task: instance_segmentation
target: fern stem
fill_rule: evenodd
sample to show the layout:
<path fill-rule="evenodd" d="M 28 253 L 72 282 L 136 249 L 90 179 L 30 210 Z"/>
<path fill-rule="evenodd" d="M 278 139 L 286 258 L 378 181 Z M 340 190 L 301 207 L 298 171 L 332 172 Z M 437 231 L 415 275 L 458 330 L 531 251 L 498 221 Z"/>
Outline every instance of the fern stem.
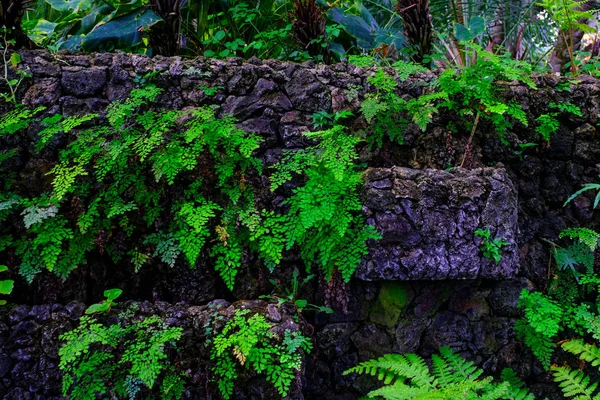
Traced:
<path fill-rule="evenodd" d="M 467 149 L 471 146 L 472 142 L 480 117 L 480 111 L 478 111 L 475 118 L 473 127 L 471 131 L 470 136 L 467 143 L 466 148 Z M 463 156 L 462 161 L 460 165 L 460 168 L 462 168 L 466 159 L 467 154 L 466 150 Z"/>

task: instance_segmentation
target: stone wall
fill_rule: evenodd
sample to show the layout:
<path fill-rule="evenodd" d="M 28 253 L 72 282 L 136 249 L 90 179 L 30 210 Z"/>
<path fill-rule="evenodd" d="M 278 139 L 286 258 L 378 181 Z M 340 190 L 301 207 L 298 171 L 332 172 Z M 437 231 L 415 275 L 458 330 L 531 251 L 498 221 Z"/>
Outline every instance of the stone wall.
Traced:
<path fill-rule="evenodd" d="M 371 386 L 372 380 L 340 375 L 347 367 L 390 351 L 430 354 L 446 344 L 482 365 L 490 374 L 511 366 L 541 394 L 554 390 L 540 366 L 515 337 L 512 327 L 518 314 L 515 307 L 521 288 L 542 288 L 548 275 L 549 247 L 543 239 L 556 240 L 559 232 L 569 226 L 582 225 L 598 227 L 598 217 L 593 214 L 591 197 L 581 196 L 565 208 L 561 204 L 584 183 L 595 181 L 599 172 L 600 144 L 595 132 L 600 107 L 600 82 L 586 77 L 568 91 L 554 89 L 561 81 L 555 76 L 536 76 L 537 92 L 516 83 L 501 83 L 504 97 L 520 102 L 530 121 L 530 128 L 516 124 L 507 136 L 510 146 L 502 145 L 490 125 L 480 123 L 466 170 L 443 171 L 462 160 L 468 133 L 452 134 L 444 125 L 456 115 L 438 114 L 425 133 L 410 124 L 403 147 L 386 143 L 380 150 L 360 149 L 361 160 L 369 165 L 364 191 L 364 209 L 368 219 L 385 237 L 373 245 L 371 252 L 348 287 L 312 282 L 303 296 L 315 304 L 336 300 L 341 304 L 333 315 L 306 314 L 314 328 L 315 354 L 307 359 L 303 382 L 304 398 L 354 399 Z M 21 53 L 33 77 L 20 92 L 25 106 L 48 106 L 47 112 L 69 114 L 102 110 L 112 100 L 124 98 L 134 86 L 134 78 L 160 68 L 156 83 L 165 90 L 157 103 L 173 109 L 214 103 L 238 118 L 240 127 L 260 134 L 265 140 L 257 153 L 268 166 L 279 160 L 283 149 L 298 149 L 310 143 L 302 134 L 312 129 L 311 113 L 323 110 L 330 112 L 351 109 L 358 117 L 361 98 L 373 89 L 366 79 L 374 71 L 343 64 L 329 66 L 272 61 L 153 58 L 120 53 L 85 56 L 54 55 L 43 52 Z M 268 278 L 249 268 L 241 272 L 237 290 L 233 294 L 226 291 L 208 263 L 192 270 L 178 264 L 175 269 L 143 271 L 132 279 L 99 261 L 64 282 L 44 275 L 29 288 L 20 287 L 22 302 L 38 305 L 73 300 L 96 302 L 106 287 L 125 286 L 125 293 L 139 300 L 152 298 L 201 306 L 216 298 L 254 298 L 269 291 Z M 549 102 L 569 101 L 581 107 L 584 116 L 560 115 L 561 126 L 548 145 L 534 132 L 535 117 L 546 111 Z M 12 167 L 32 184 L 45 177 L 39 172 L 40 160 L 23 138 L 11 137 L 0 144 L 0 148 L 19 147 L 20 156 Z M 484 224 L 510 242 L 498 266 L 481 257 L 473 231 Z M 35 362 L 21 363 L 13 360 L 21 356 L 3 345 L 3 356 L 12 358 L 0 372 L 7 391 L 15 385 L 13 376 L 42 368 Z M 419 95 L 432 76 L 424 74 L 399 83 L 399 93 L 407 97 Z M 277 277 L 285 283 L 294 267 L 303 268 L 296 260 L 287 260 Z M 19 386 L 19 398 L 35 398 L 37 392 L 34 387 Z M 368 126 L 361 116 L 351 122 L 351 129 L 363 129 Z M 518 156 L 519 143 L 541 143 Z M 58 377 L 48 373 L 38 380 L 40 387 Z M 220 87 L 215 96 L 208 96 L 201 86 Z M 5 324 L 4 336 L 9 338 L 17 325 Z M 41 157 L 53 158 L 52 148 Z M 58 140 L 53 150 L 65 143 Z"/>
<path fill-rule="evenodd" d="M 61 386 L 58 353 L 59 335 L 68 330 L 75 328 L 86 307 L 83 303 L 75 301 L 63 306 L 57 304 L 32 306 L 22 305 L 0 313 L 0 341 L 2 348 L 0 355 L 0 396 L 4 399 L 61 399 Z M 99 316 L 110 324 L 121 322 L 126 325 L 128 319 L 135 320 L 153 315 L 160 315 L 168 326 L 184 328 L 175 353 L 170 355 L 171 361 L 187 378 L 188 384 L 184 393 L 183 399 L 194 399 L 211 398 L 212 394 L 218 392 L 215 383 L 210 380 L 209 364 L 211 346 L 204 344 L 208 338 L 206 325 L 219 331 L 237 310 L 248 310 L 262 314 L 272 326 L 271 331 L 282 337 L 285 331 L 296 332 L 302 328 L 292 319 L 293 311 L 259 300 L 248 301 L 231 304 L 224 300 L 216 300 L 202 306 L 173 305 L 163 302 L 125 302 L 112 309 L 109 316 Z M 233 393 L 234 399 L 277 398 L 277 393 L 273 386 L 255 374 L 246 373 L 240 375 Z M 292 383 L 288 395 L 289 399 L 302 399 L 300 373 Z M 127 317 L 118 315 L 123 310 L 135 310 Z"/>

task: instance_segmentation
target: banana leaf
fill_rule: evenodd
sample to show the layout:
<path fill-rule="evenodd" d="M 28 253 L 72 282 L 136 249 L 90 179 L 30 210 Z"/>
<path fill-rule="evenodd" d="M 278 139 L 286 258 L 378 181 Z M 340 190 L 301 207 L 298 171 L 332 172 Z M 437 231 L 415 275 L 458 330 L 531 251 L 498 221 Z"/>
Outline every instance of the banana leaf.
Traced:
<path fill-rule="evenodd" d="M 84 36 L 81 45 L 83 50 L 87 52 L 101 50 L 117 49 L 128 50 L 140 44 L 142 41 L 144 31 L 148 31 L 151 27 L 162 19 L 149 9 L 140 9 L 105 23 L 98 24 L 90 33 Z"/>

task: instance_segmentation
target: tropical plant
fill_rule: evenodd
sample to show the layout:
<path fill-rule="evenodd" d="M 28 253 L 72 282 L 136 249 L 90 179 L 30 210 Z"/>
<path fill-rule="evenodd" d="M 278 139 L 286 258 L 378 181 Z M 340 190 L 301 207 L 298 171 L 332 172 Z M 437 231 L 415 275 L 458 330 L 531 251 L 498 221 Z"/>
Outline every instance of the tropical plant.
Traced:
<path fill-rule="evenodd" d="M 66 49 L 72 51 L 109 51 L 117 49 L 126 51 L 145 52 L 148 47 L 148 38 L 146 34 L 152 26 L 161 21 L 160 17 L 147 7 L 148 0 L 133 0 L 129 2 L 122 2 L 118 0 L 101 1 L 97 0 L 76 0 L 68 2 L 57 0 L 49 0 L 44 8 L 39 9 L 24 22 L 23 26 L 29 37 L 38 45 L 54 50 Z"/>
<path fill-rule="evenodd" d="M 404 28 L 404 35 L 410 43 L 413 49 L 414 53 L 411 58 L 414 62 L 428 64 L 428 59 L 432 51 L 433 37 L 433 26 L 429 6 L 429 0 L 397 0 L 395 7 L 395 11 L 399 14 L 402 19 Z"/>

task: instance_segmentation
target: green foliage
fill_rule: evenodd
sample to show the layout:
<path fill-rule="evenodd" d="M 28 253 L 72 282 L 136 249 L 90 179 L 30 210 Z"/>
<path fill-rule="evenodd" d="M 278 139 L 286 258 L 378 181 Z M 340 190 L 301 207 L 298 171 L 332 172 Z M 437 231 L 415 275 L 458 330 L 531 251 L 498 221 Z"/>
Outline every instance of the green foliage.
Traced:
<path fill-rule="evenodd" d="M 368 137 L 368 141 L 371 147 L 376 145 L 381 148 L 385 135 L 389 136 L 390 140 L 399 144 L 403 143 L 405 131 L 409 122 L 405 115 L 412 115 L 412 119 L 423 131 L 437 109 L 434 104 L 438 99 L 447 100 L 446 93 L 437 93 L 425 94 L 409 100 L 405 100 L 396 93 L 397 83 L 393 77 L 389 75 L 382 69 L 378 69 L 375 74 L 368 77 L 368 82 L 379 89 L 379 93 L 369 94 L 361 104 L 361 110 L 367 122 L 372 123 L 371 131 Z M 411 75 L 420 72 L 427 71 L 421 66 L 414 63 L 399 62 L 394 64 L 398 79 L 402 81 L 406 79 Z"/>
<path fill-rule="evenodd" d="M 600 202 L 600 184 L 588 183 L 586 184 L 585 184 L 583 188 L 577 191 L 566 200 L 563 206 L 565 206 L 577 197 L 583 193 L 590 190 L 597 190 L 598 192 L 595 198 L 593 208 L 597 208 L 597 207 Z"/>
<path fill-rule="evenodd" d="M 518 321 L 515 327 L 518 335 L 532 351 L 546 369 L 548 369 L 551 363 L 551 359 L 555 346 L 554 340 L 559 331 L 563 329 L 561 325 L 563 313 L 563 309 L 558 303 L 538 292 L 531 292 L 523 290 L 519 300 L 518 307 L 524 309 L 524 318 Z"/>
<path fill-rule="evenodd" d="M 480 228 L 475 231 L 475 236 L 481 238 L 481 244 L 480 248 L 484 255 L 487 259 L 492 260 L 497 264 L 501 261 L 502 255 L 502 248 L 510 243 L 505 241 L 501 238 L 492 239 L 491 233 L 489 228 L 483 229 Z"/>
<path fill-rule="evenodd" d="M 513 60 L 507 55 L 498 55 L 487 51 L 475 44 L 465 44 L 465 51 L 468 56 L 476 56 L 475 61 L 466 67 L 458 67 L 454 69 L 446 69 L 441 75 L 437 83 L 440 92 L 445 93 L 451 100 L 439 106 L 458 112 L 462 115 L 478 115 L 491 122 L 503 143 L 506 143 L 505 135 L 512 122 L 507 120 L 505 116 L 528 127 L 527 116 L 518 103 L 511 101 L 505 102 L 499 95 L 498 88 L 494 85 L 498 81 L 519 81 L 531 88 L 537 88 L 529 76 L 532 67 L 526 63 Z"/>
<path fill-rule="evenodd" d="M 62 388 L 63 395 L 79 399 L 96 399 L 98 395 L 114 398 L 122 398 L 142 390 L 142 386 L 151 391 L 156 383 L 162 381 L 161 389 L 162 399 L 180 398 L 182 388 L 181 378 L 168 363 L 166 348 L 174 347 L 181 335 L 182 328 L 170 327 L 157 316 L 132 321 L 130 324 L 116 323 L 106 326 L 91 317 L 85 316 L 80 319 L 79 327 L 63 334 L 59 338 L 64 342 L 59 351 L 60 362 L 59 367 L 64 372 Z"/>
<path fill-rule="evenodd" d="M 554 381 L 559 384 L 565 397 L 583 400 L 585 399 L 594 400 L 600 399 L 600 394 L 597 390 L 598 382 L 590 381 L 590 377 L 580 370 L 573 369 L 569 366 L 552 366 L 551 370 L 554 376 Z M 576 339 L 568 341 L 565 341 L 561 346 L 564 350 L 579 357 L 580 360 L 589 362 L 592 366 L 597 368 L 600 364 L 600 352 L 595 345 L 586 344 L 583 340 Z"/>
<path fill-rule="evenodd" d="M 565 67 L 570 67 L 571 73 L 576 75 L 578 72 L 578 65 L 575 58 L 575 50 L 576 44 L 573 32 L 578 31 L 584 33 L 596 33 L 596 29 L 583 22 L 589 20 L 594 20 L 596 10 L 591 9 L 587 10 L 583 8 L 581 2 L 574 0 L 544 0 L 537 4 L 547 10 L 554 21 L 557 25 L 559 30 L 558 34 L 560 38 L 564 43 L 567 49 L 570 59 L 570 63 Z"/>
<path fill-rule="evenodd" d="M 291 283 L 291 287 L 284 287 L 277 281 L 271 279 L 270 282 L 275 288 L 278 294 L 266 295 L 260 296 L 260 298 L 277 301 L 278 306 L 285 303 L 289 303 L 294 305 L 299 313 L 305 311 L 313 311 L 324 312 L 330 314 L 334 313 L 332 309 L 327 307 L 309 304 L 307 300 L 299 298 L 299 292 L 305 284 L 315 277 L 312 273 L 301 281 L 299 279 L 299 273 L 297 269 L 295 269 L 292 275 Z"/>
<path fill-rule="evenodd" d="M 598 324 L 598 291 L 600 287 L 600 279 L 594 271 L 595 253 L 600 237 L 595 231 L 587 228 L 569 228 L 560 233 L 559 238 L 569 238 L 572 242 L 568 247 L 553 247 L 554 258 L 558 268 L 555 278 L 550 284 L 547 294 L 523 290 L 518 306 L 524 309 L 524 316 L 516 325 L 517 332 L 547 370 L 550 366 L 554 348 L 563 336 L 569 338 L 574 334 L 582 336 L 589 335 L 600 341 L 600 330 Z M 567 397 L 588 398 L 593 390 L 584 374 L 572 371 L 569 367 L 551 367 L 556 379 Z M 562 341 L 563 349 L 579 356 L 584 360 L 592 362 L 594 367 L 599 364 L 593 359 L 598 353 L 594 347 L 585 345 L 581 340 Z"/>
<path fill-rule="evenodd" d="M 508 370 L 502 371 L 505 381 L 501 383 L 493 383 L 491 377 L 482 378 L 483 371 L 470 362 L 453 353 L 449 347 L 440 347 L 440 355 L 433 354 L 431 369 L 422 357 L 414 354 L 388 354 L 375 360 L 366 361 L 344 372 L 344 376 L 351 373 L 368 374 L 376 377 L 386 385 L 367 394 L 367 398 L 383 398 L 388 400 L 405 399 L 477 399 L 481 398 L 490 399 L 534 399 L 513 372 Z"/>
<path fill-rule="evenodd" d="M 203 252 L 214 259 L 215 268 L 229 289 L 233 291 L 236 276 L 249 251 L 254 251 L 271 271 L 281 262 L 284 252 L 297 245 L 308 268 L 315 264 L 323 269 L 323 275 L 329 280 L 337 270 L 347 282 L 367 250 L 366 240 L 380 237 L 363 219 L 358 190 L 362 182 L 362 174 L 356 165 L 358 136 L 347 134 L 336 121 L 348 116 L 348 111 L 322 117 L 335 123 L 329 130 L 306 134 L 319 144 L 301 151 L 288 153 L 271 178 L 273 191 L 298 174 L 305 176 L 304 185 L 293 190 L 292 196 L 284 201 L 287 212 L 279 214 L 271 210 L 256 210 L 253 186 L 246 184 L 246 176 L 262 170 L 261 162 L 252 155 L 259 146 L 261 139 L 236 127 L 234 119 L 227 115 L 217 118 L 215 108 L 207 107 L 188 109 L 182 111 L 156 110 L 151 107 L 161 93 L 153 84 L 140 89 L 134 89 L 128 99 L 112 103 L 107 109 L 104 123 L 94 114 L 64 118 L 58 114 L 41 120 L 42 129 L 34 146 L 39 152 L 58 134 L 65 134 L 69 140 L 54 164 L 50 166 L 51 187 L 39 188 L 38 197 L 22 197 L 19 193 L 10 191 L 0 199 L 0 217 L 3 221 L 19 211 L 23 217 L 26 232 L 15 239 L 7 236 L 0 249 L 13 248 L 20 259 L 19 273 L 31 282 L 37 273 L 48 270 L 63 278 L 79 265 L 86 263 L 90 251 L 99 250 L 105 252 L 116 262 L 128 262 L 134 272 L 157 260 L 173 267 L 181 257 L 193 268 Z M 5 134 L 15 134 L 33 122 L 35 113 L 21 111 L 1 119 L 9 128 Z"/>
<path fill-rule="evenodd" d="M 29 282 L 39 272 L 45 269 L 65 278 L 72 269 L 86 261 L 86 253 L 98 247 L 109 253 L 117 263 L 125 254 L 116 243 L 106 242 L 120 230 L 128 240 L 128 255 L 136 271 L 155 256 L 172 267 L 181 253 L 193 267 L 211 237 L 219 239 L 212 247 L 217 267 L 229 288 L 233 289 L 234 279 L 241 262 L 242 246 L 246 245 L 252 226 L 237 223 L 254 209 L 254 196 L 251 188 L 244 184 L 246 172 L 250 169 L 260 170 L 260 161 L 252 157 L 252 153 L 259 145 L 260 139 L 237 128 L 233 119 L 228 116 L 218 119 L 214 109 L 206 107 L 182 111 L 153 111 L 149 106 L 161 92 L 157 87 L 150 85 L 142 89 L 134 89 L 127 100 L 111 103 L 106 112 L 107 124 L 87 125 L 96 114 L 65 118 L 56 115 L 41 120 L 43 128 L 34 146 L 40 151 L 58 133 L 68 134 L 71 139 L 66 149 L 60 150 L 59 161 L 49 170 L 53 180 L 51 193 L 32 198 L 13 197 L 9 201 L 10 207 L 0 215 L 3 219 L 20 210 L 27 233 L 9 244 L 21 258 L 20 272 Z M 2 117 L 3 134 L 13 134 L 29 125 L 39 110 L 30 111 L 22 109 Z M 74 219 L 64 217 L 73 207 L 74 201 L 81 205 Z M 224 241 L 216 226 L 239 239 Z M 213 161 L 208 164 L 200 164 L 207 157 Z"/>
<path fill-rule="evenodd" d="M 101 313 L 100 312 L 108 313 L 113 305 L 115 304 L 114 301 L 122 294 L 122 290 L 117 288 L 113 289 L 109 289 L 104 291 L 104 296 L 107 298 L 100 303 L 93 304 L 85 310 L 85 314 Z"/>
<path fill-rule="evenodd" d="M 309 339 L 298 332 L 285 331 L 283 341 L 271 331 L 271 326 L 262 315 L 256 314 L 249 316 L 250 310 L 236 310 L 234 316 L 212 340 L 211 359 L 214 363 L 212 368 L 221 395 L 226 399 L 232 398 L 234 383 L 238 377 L 238 370 L 239 366 L 249 369 L 259 374 L 264 374 L 267 382 L 271 383 L 283 398 L 287 395 L 292 381 L 295 377 L 295 371 L 300 371 L 302 359 L 300 351 L 310 352 L 312 345 Z"/>
<path fill-rule="evenodd" d="M 4 26 L 0 26 L 0 52 L 2 56 L 3 67 L 2 68 L 2 73 L 0 76 L 0 81 L 8 88 L 8 92 L 0 92 L 0 100 L 18 107 L 17 96 L 17 91 L 19 87 L 25 79 L 32 76 L 25 70 L 18 67 L 21 62 L 21 58 L 20 53 L 12 52 L 8 49 L 16 45 L 16 39 L 8 39 L 8 28 Z"/>
<path fill-rule="evenodd" d="M 345 110 L 333 113 L 329 113 L 325 111 L 321 111 L 314 113 L 311 117 L 314 122 L 314 127 L 318 129 L 319 128 L 325 126 L 332 126 L 337 124 L 340 120 L 348 118 L 354 115 L 351 111 Z"/>
<path fill-rule="evenodd" d="M 556 117 L 561 113 L 558 112 L 560 111 L 564 112 L 568 112 L 581 117 L 582 113 L 580 109 L 576 106 L 570 103 L 550 103 L 548 108 L 559 110 L 559 111 L 553 112 L 548 113 L 540 115 L 536 120 L 539 124 L 536 128 L 536 132 L 540 134 L 546 141 L 550 141 L 551 135 L 557 131 L 560 125 L 559 121 Z"/>
<path fill-rule="evenodd" d="M 14 284 L 14 280 L 1 280 L 0 283 L 0 294 L 7 295 L 11 294 L 13 290 Z M 8 267 L 4 265 L 0 265 L 0 273 L 8 271 Z M 0 306 L 4 305 L 8 302 L 7 301 L 3 299 L 0 299 Z"/>
<path fill-rule="evenodd" d="M 342 126 L 337 125 L 329 130 L 309 133 L 305 136 L 319 140 L 319 144 L 309 149 L 286 153 L 283 160 L 275 167 L 276 171 L 271 177 L 272 191 L 292 178 L 293 174 L 305 173 L 306 177 L 306 184 L 293 190 L 293 196 L 285 200 L 285 204 L 289 206 L 289 210 L 282 219 L 285 229 L 285 241 L 276 243 L 280 246 L 284 243 L 287 250 L 296 244 L 300 247 L 302 257 L 308 268 L 313 262 L 321 267 L 327 280 L 331 279 L 335 271 L 339 271 L 345 281 L 349 280 L 362 257 L 367 254 L 367 240 L 380 237 L 373 227 L 366 224 L 360 212 L 362 206 L 359 197 L 358 188 L 362 181 L 362 173 L 358 171 L 354 163 L 357 157 L 355 147 L 360 138 L 346 133 Z"/>
<path fill-rule="evenodd" d="M 526 63 L 513 60 L 506 55 L 498 55 L 488 51 L 473 43 L 466 43 L 463 48 L 467 55 L 472 55 L 474 60 L 469 66 L 444 70 L 440 76 L 431 82 L 429 91 L 415 98 L 407 100 L 395 93 L 397 84 L 395 80 L 382 69 L 378 69 L 367 81 L 379 89 L 379 93 L 367 95 L 361 106 L 364 117 L 372 126 L 369 138 L 369 144 L 381 146 L 384 136 L 388 134 L 391 140 L 402 144 L 405 130 L 409 121 L 408 117 L 424 131 L 436 113 L 442 109 L 458 112 L 462 116 L 473 116 L 475 122 L 471 125 L 466 123 L 465 127 L 474 132 L 480 117 L 491 122 L 503 142 L 507 143 L 505 137 L 507 130 L 512 124 L 511 120 L 528 126 L 526 115 L 519 104 L 513 101 L 507 102 L 500 97 L 495 83 L 500 80 L 521 81 L 531 88 L 536 87 L 530 76 L 531 66 Z M 424 67 L 410 63 L 398 62 L 394 64 L 399 79 L 403 80 L 412 74 L 424 71 Z"/>
<path fill-rule="evenodd" d="M 148 32 L 152 26 L 161 21 L 160 17 L 151 10 L 146 7 L 147 0 L 135 0 L 125 3 L 110 0 L 106 2 L 79 0 L 64 1 L 60 0 L 48 0 L 46 7 L 47 11 L 38 13 L 25 21 L 23 25 L 28 35 L 37 45 L 46 47 L 52 51 L 67 50 L 74 52 L 82 50 L 88 52 L 100 50 L 104 51 L 121 50 L 135 52 L 145 52 L 148 46 L 148 39 L 144 32 Z"/>

